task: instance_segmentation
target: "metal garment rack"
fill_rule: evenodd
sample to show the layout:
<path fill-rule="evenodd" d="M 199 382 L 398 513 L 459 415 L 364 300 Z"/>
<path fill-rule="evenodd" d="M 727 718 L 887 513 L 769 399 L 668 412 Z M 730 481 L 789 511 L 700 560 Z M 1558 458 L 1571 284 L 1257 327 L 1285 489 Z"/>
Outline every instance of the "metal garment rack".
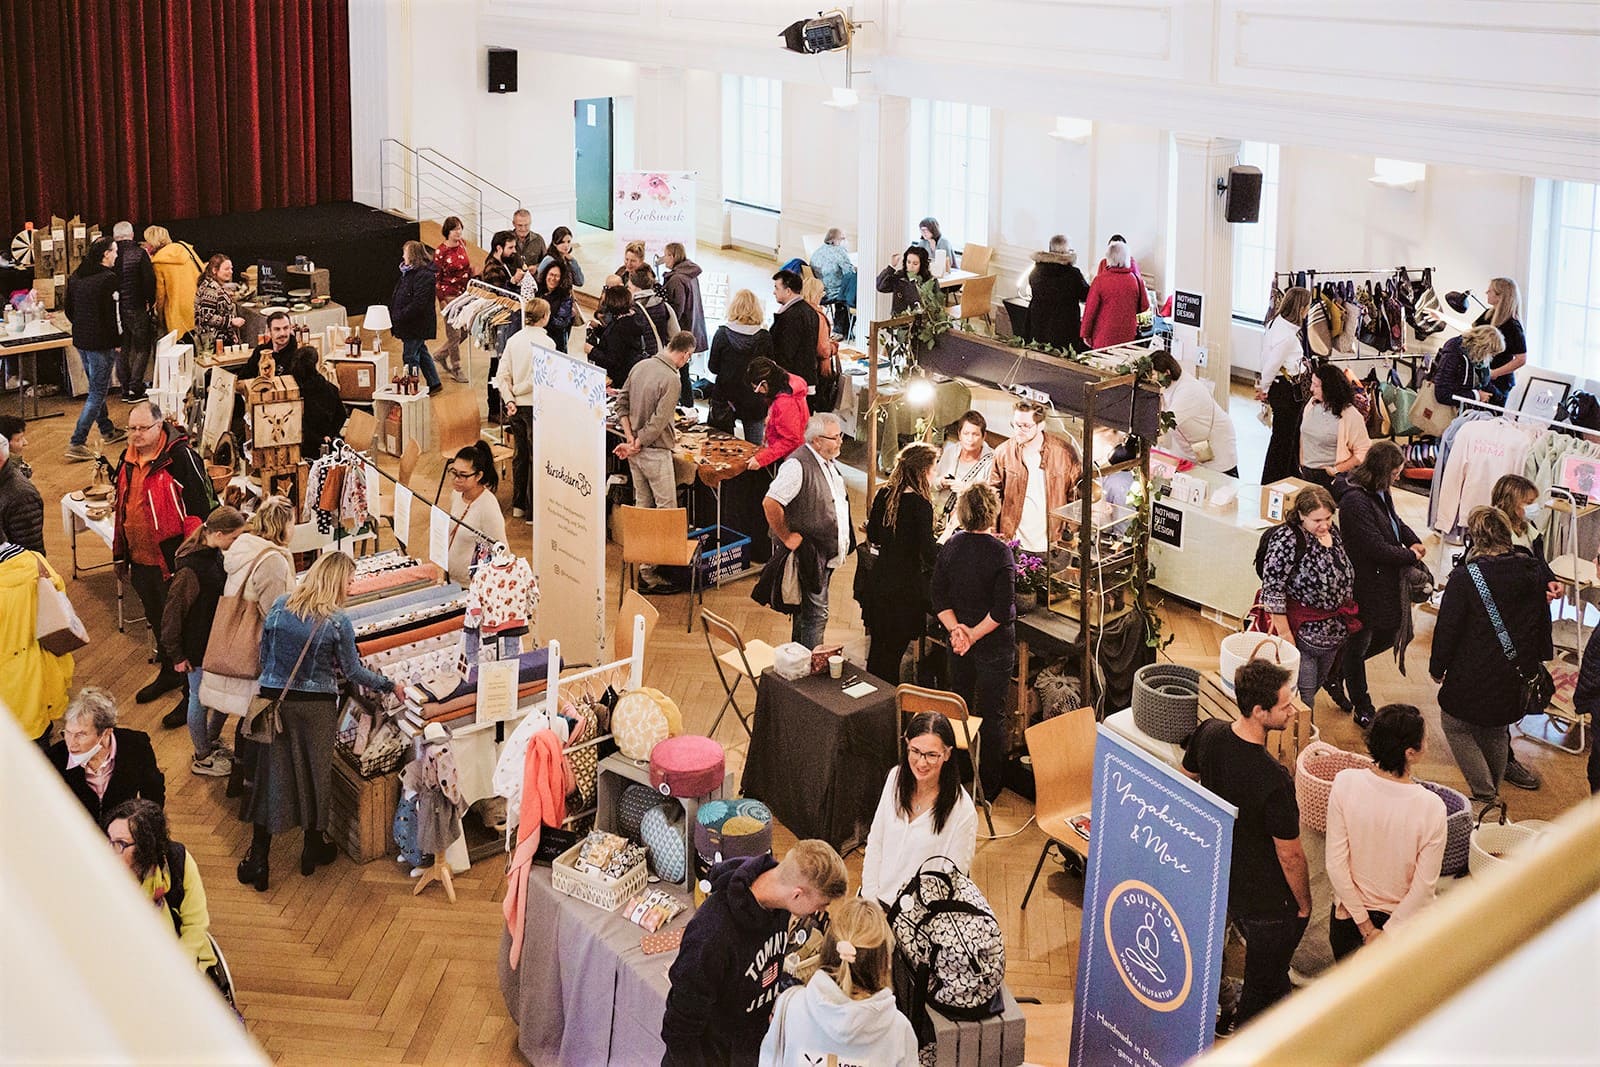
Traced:
<path fill-rule="evenodd" d="M 1404 265 L 1395 267 L 1334 270 L 1315 270 L 1307 268 L 1285 271 L 1274 271 L 1274 278 L 1293 279 L 1296 275 L 1303 274 L 1307 276 L 1307 288 L 1314 288 L 1319 278 L 1336 277 L 1343 278 L 1376 276 L 1383 277 L 1393 277 L 1401 270 L 1433 271 L 1437 268 L 1429 266 L 1414 268 Z M 1380 352 L 1375 350 L 1370 354 L 1364 354 L 1360 351 L 1361 343 L 1358 339 L 1355 353 L 1336 356 L 1320 357 L 1324 362 L 1332 363 L 1351 362 L 1385 359 L 1404 364 L 1410 375 L 1410 389 L 1418 388 L 1421 354 L 1408 352 Z"/>
<path fill-rule="evenodd" d="M 398 487 L 403 487 L 398 478 L 385 472 L 373 461 L 363 454 L 355 450 L 341 437 L 335 437 L 330 440 L 328 455 L 340 461 L 358 464 L 372 469 L 381 477 Z M 448 510 L 439 507 L 449 518 L 451 523 L 473 534 L 479 539 L 498 548 L 510 548 L 504 541 L 491 537 L 457 517 L 449 514 Z M 437 504 L 425 501 L 430 508 L 438 508 Z M 412 491 L 409 486 L 403 486 L 408 492 Z"/>
<path fill-rule="evenodd" d="M 1402 270 L 1433 271 L 1438 268 L 1427 266 L 1415 268 L 1405 265 L 1380 268 L 1351 269 L 1339 270 L 1316 270 L 1305 268 L 1274 272 L 1274 278 L 1292 278 L 1298 274 L 1307 274 L 1309 284 L 1314 284 L 1315 278 L 1331 276 L 1343 277 L 1376 275 L 1393 276 Z"/>

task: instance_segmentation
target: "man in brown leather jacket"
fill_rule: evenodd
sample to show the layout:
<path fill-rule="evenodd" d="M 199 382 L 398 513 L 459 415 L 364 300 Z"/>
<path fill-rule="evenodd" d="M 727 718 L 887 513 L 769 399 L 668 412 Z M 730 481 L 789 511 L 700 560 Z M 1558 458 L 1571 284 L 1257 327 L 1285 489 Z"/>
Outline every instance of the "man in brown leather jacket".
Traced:
<path fill-rule="evenodd" d="M 1080 454 L 1070 442 L 1044 432 L 1045 408 L 1024 399 L 1015 404 L 1011 423 L 1013 436 L 996 449 L 990 482 L 1002 497 L 997 531 L 1002 538 L 1018 538 L 1022 551 L 1045 556 L 1051 543 L 1058 538 L 1065 520 L 1055 515 L 1055 510 L 1075 499 L 1081 468 Z"/>

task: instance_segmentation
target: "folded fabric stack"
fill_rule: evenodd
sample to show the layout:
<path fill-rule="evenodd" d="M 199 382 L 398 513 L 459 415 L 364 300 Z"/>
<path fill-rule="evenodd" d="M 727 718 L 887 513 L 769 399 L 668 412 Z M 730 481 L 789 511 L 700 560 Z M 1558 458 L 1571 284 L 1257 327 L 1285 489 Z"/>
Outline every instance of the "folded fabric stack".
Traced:
<path fill-rule="evenodd" d="M 415 590 L 439 586 L 444 582 L 444 573 L 432 562 L 413 562 L 407 565 L 364 575 L 358 575 L 351 581 L 348 604 L 357 605 Z"/>
<path fill-rule="evenodd" d="M 476 710 L 477 690 L 476 678 L 465 680 L 457 674 L 449 674 L 408 686 L 404 694 L 413 707 L 407 714 L 413 714 L 419 723 L 452 721 L 472 715 Z M 541 649 L 523 653 L 520 657 L 518 695 L 519 706 L 528 698 L 544 692 L 547 686 L 548 650 Z"/>

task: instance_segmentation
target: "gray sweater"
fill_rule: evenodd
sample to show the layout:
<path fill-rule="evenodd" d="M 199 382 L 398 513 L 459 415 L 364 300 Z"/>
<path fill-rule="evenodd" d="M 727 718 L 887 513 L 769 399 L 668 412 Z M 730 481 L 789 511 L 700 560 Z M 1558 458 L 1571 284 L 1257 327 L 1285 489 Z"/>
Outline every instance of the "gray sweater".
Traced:
<path fill-rule="evenodd" d="M 676 401 L 680 390 L 679 368 L 660 355 L 656 355 L 636 363 L 629 373 L 619 397 L 618 414 L 628 419 L 637 442 L 643 448 L 671 449 L 675 442 L 674 418 Z"/>

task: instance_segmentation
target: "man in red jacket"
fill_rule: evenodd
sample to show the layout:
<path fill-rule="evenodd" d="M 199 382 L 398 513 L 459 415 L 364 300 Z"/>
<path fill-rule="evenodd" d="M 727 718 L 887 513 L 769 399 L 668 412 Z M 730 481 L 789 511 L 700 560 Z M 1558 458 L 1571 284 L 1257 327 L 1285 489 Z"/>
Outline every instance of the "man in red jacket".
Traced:
<path fill-rule="evenodd" d="M 129 581 L 143 606 L 145 618 L 154 633 L 164 613 L 167 585 L 172 575 L 176 551 L 184 538 L 202 523 L 212 507 L 211 484 L 200 456 L 190 446 L 184 429 L 164 420 L 159 407 L 148 399 L 130 407 L 127 418 L 128 445 L 114 472 L 116 485 L 112 555 L 118 577 Z M 137 693 L 137 703 L 148 703 L 186 686 L 186 676 L 176 671 L 166 655 L 158 650 L 160 673 Z M 165 728 L 175 728 L 187 722 L 187 695 L 161 720 Z"/>

